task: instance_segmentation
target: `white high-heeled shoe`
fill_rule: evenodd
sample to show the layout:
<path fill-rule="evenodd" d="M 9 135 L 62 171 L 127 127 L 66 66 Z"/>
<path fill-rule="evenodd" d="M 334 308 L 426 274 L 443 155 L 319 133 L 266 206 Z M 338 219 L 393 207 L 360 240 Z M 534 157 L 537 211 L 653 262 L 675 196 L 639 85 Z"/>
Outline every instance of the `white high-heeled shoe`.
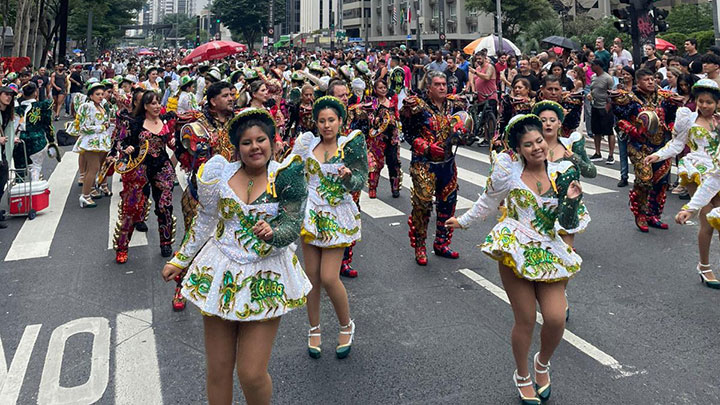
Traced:
<path fill-rule="evenodd" d="M 350 340 L 345 344 L 338 345 L 336 348 L 336 352 L 337 358 L 341 359 L 346 357 L 350 353 L 351 347 L 353 341 L 355 330 L 355 325 L 353 320 L 350 320 L 349 324 L 344 326 L 340 325 L 342 329 L 350 328 L 350 331 L 340 331 L 340 335 L 350 335 Z"/>

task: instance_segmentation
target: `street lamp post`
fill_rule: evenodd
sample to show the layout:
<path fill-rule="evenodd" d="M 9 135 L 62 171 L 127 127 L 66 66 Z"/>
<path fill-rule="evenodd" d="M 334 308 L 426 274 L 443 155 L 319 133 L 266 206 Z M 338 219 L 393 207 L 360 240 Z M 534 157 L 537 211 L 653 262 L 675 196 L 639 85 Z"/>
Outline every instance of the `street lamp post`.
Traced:
<path fill-rule="evenodd" d="M 496 9 L 497 27 L 498 43 L 501 51 L 504 50 L 504 46 L 502 32 L 502 23 L 501 0 L 496 0 Z"/>
<path fill-rule="evenodd" d="M 422 14 L 422 7 L 423 5 L 422 0 L 417 0 L 415 1 L 416 7 L 416 16 L 415 20 L 416 24 L 417 42 L 418 49 L 422 49 L 423 47 L 422 38 L 421 36 L 420 17 Z"/>

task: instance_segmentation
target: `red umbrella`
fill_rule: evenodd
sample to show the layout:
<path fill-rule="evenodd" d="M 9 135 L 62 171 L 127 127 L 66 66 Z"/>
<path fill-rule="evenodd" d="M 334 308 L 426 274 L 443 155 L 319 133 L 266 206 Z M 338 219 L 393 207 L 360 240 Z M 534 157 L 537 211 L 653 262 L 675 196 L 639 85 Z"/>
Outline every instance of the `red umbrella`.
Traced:
<path fill-rule="evenodd" d="M 655 42 L 656 50 L 663 52 L 669 49 L 672 50 L 677 50 L 676 46 L 671 43 L 660 38 L 656 37 Z"/>
<path fill-rule="evenodd" d="M 192 50 L 190 54 L 183 59 L 183 63 L 195 63 L 208 60 L 221 59 L 227 56 L 242 52 L 247 52 L 247 47 L 246 45 L 231 41 L 224 41 L 214 41 L 206 43 Z"/>

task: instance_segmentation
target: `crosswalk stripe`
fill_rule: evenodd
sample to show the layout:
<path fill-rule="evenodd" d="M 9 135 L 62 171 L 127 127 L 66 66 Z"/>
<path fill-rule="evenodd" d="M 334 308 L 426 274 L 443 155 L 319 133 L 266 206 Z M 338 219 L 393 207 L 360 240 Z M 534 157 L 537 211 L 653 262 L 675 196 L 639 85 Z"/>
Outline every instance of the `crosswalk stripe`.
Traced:
<path fill-rule="evenodd" d="M 113 243 L 115 227 L 118 220 L 119 206 L 120 200 L 121 202 L 120 190 L 122 190 L 122 185 L 119 174 L 115 174 L 112 178 L 112 189 L 113 193 L 109 207 L 108 245 L 108 249 L 114 249 Z M 148 243 L 146 234 L 142 232 L 133 232 L 132 238 L 129 245 L 130 247 L 143 246 L 147 245 Z"/>
<path fill-rule="evenodd" d="M 459 195 L 458 194 L 456 208 L 457 210 L 464 209 L 468 209 L 473 206 L 473 201 L 467 199 Z M 411 190 L 412 186 L 412 182 L 411 177 L 408 172 L 404 172 L 402 180 L 402 185 L 406 190 Z M 385 178 L 385 179 L 389 179 L 389 174 L 387 168 L 388 167 L 384 167 L 381 172 L 381 176 Z"/>
<path fill-rule="evenodd" d="M 49 198 L 49 207 L 38 214 L 34 220 L 26 220 L 14 240 L 6 256 L 4 261 L 14 261 L 48 256 L 50 248 L 68 198 L 78 167 L 78 153 L 66 152 L 49 178 L 48 185 L 51 192 Z"/>
<path fill-rule="evenodd" d="M 478 186 L 484 187 L 487 181 L 487 177 L 485 176 L 457 166 L 458 178 L 465 181 Z M 400 154 L 403 159 L 411 160 L 412 154 L 409 150 L 402 148 L 400 150 Z"/>
<path fill-rule="evenodd" d="M 154 335 L 152 312 L 148 309 L 125 312 L 118 314 L 116 319 L 115 338 L 116 345 L 115 354 L 115 404 L 119 405 L 144 403 L 149 404 L 163 404 L 155 334 Z"/>
<path fill-rule="evenodd" d="M 360 204 L 362 212 L 373 218 L 382 218 L 407 215 L 405 213 L 382 201 L 380 198 L 370 199 L 366 191 L 361 191 L 361 200 Z"/>

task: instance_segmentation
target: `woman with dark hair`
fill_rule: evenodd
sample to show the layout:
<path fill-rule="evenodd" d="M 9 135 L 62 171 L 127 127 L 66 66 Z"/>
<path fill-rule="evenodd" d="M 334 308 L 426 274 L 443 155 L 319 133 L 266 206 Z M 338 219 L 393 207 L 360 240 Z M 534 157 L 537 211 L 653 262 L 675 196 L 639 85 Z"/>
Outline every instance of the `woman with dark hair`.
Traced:
<path fill-rule="evenodd" d="M 248 86 L 250 97 L 250 103 L 249 107 L 265 109 L 265 103 L 269 100 L 270 96 L 269 92 L 268 87 L 262 80 L 258 80 L 251 82 Z"/>
<path fill-rule="evenodd" d="M 292 155 L 281 163 L 272 160 L 276 128 L 267 110 L 250 107 L 243 110 L 228 123 L 230 138 L 236 152 L 236 161 L 231 163 L 221 155 L 215 155 L 197 172 L 199 210 L 183 244 L 173 258 L 163 267 L 162 276 L 167 283 L 187 269 L 182 288 L 182 295 L 199 308 L 203 316 L 205 342 L 207 395 L 210 404 L 230 404 L 233 400 L 233 369 L 235 369 L 247 404 L 270 404 L 273 384 L 267 369 L 281 316 L 294 309 L 304 306 L 312 286 L 300 267 L 293 243 L 299 236 L 304 216 L 307 191 L 303 162 L 300 157 Z"/>
<path fill-rule="evenodd" d="M 172 214 L 173 210 L 172 200 L 175 174 L 174 169 L 166 150 L 166 145 L 173 149 L 175 145 L 175 131 L 176 117 L 174 113 L 161 114 L 160 94 L 152 90 L 145 90 L 133 114 L 134 118 L 129 124 L 129 133 L 119 141 L 121 155 L 116 166 L 116 171 L 123 175 L 123 185 L 121 210 L 116 227 L 114 241 L 117 264 L 126 263 L 128 258 L 128 247 L 136 223 L 144 221 L 147 201 L 142 188 L 149 186 L 155 203 L 155 213 L 158 219 L 161 253 L 163 257 L 171 257 L 175 233 L 175 218 Z"/>
<path fill-rule="evenodd" d="M 134 111 L 140 103 L 144 92 L 143 88 L 137 87 L 119 99 L 119 108 L 116 114 L 115 123 L 116 124 L 111 136 L 111 149 L 108 155 L 113 165 L 123 156 L 122 142 L 130 134 L 130 125 L 134 119 Z M 135 230 L 141 232 L 147 232 L 148 229 L 144 219 L 148 214 L 148 210 L 150 206 L 149 193 L 150 195 L 150 187 L 144 187 L 143 192 L 146 198 L 146 202 L 145 213 L 142 219 L 134 224 Z M 121 175 L 122 183 L 128 185 L 133 183 L 136 172 L 131 171 Z M 118 218 L 122 217 L 122 212 L 119 212 Z"/>
<path fill-rule="evenodd" d="M 88 208 L 97 207 L 92 198 L 100 198 L 103 194 L 111 195 L 106 183 L 101 191 L 96 188 L 95 179 L 104 159 L 111 148 L 110 116 L 106 111 L 104 106 L 105 100 L 105 85 L 96 82 L 87 86 L 87 101 L 82 104 L 77 111 L 75 120 L 70 128 L 72 135 L 78 138 L 72 151 L 79 153 L 82 157 L 79 161 L 81 175 L 83 180 L 82 193 L 79 198 L 80 208 Z"/>
<path fill-rule="evenodd" d="M 560 62 L 552 62 L 549 73 L 555 76 L 559 79 L 561 87 L 562 87 L 563 91 L 572 91 L 574 88 L 574 84 L 572 80 L 568 77 L 563 66 Z"/>
<path fill-rule="evenodd" d="M 251 82 L 248 86 L 248 90 L 250 97 L 249 107 L 264 109 L 269 112 L 273 118 L 277 132 L 273 139 L 276 144 L 275 151 L 279 154 L 283 152 L 284 145 L 280 134 L 284 132 L 285 128 L 285 117 L 279 108 L 268 108 L 267 104 L 271 97 L 268 85 L 262 80 L 258 80 Z M 280 155 L 276 156 L 280 161 Z"/>
<path fill-rule="evenodd" d="M 677 91 L 678 95 L 682 97 L 681 106 L 686 107 L 693 111 L 697 110 L 696 109 L 696 103 L 691 91 L 693 86 L 697 80 L 695 75 L 689 74 L 680 74 L 677 79 Z"/>
<path fill-rule="evenodd" d="M 15 134 L 14 111 L 15 96 L 18 94 L 16 88 L 13 84 L 12 87 L 8 86 L 4 86 L 0 87 L 0 202 L 1 204 L 9 173 L 9 164 L 13 155 L 13 146 L 17 139 Z M 0 230 L 7 227 L 0 217 Z"/>
<path fill-rule="evenodd" d="M 710 246 L 714 231 L 713 227 L 720 228 L 720 219 L 715 208 L 720 207 L 720 198 L 717 194 L 718 175 L 714 174 L 718 170 L 717 149 L 720 139 L 720 115 L 717 111 L 720 100 L 720 87 L 713 79 L 701 79 L 692 87 L 692 94 L 697 103 L 697 111 L 693 112 L 688 108 L 682 107 L 677 110 L 672 139 L 661 149 L 644 159 L 646 165 L 665 160 L 680 154 L 687 145 L 691 151 L 681 159 L 678 166 L 678 174 L 680 185 L 685 187 L 693 199 L 677 214 L 677 222 L 683 224 L 695 213 L 699 213 L 700 225 L 698 236 L 699 260 L 697 267 L 702 283 L 711 288 L 720 289 L 720 282 L 714 274 L 709 263 Z M 707 181 L 710 185 L 706 186 Z"/>
<path fill-rule="evenodd" d="M 583 194 L 580 185 L 573 177 L 573 163 L 568 160 L 553 162 L 547 161 L 548 147 L 542 132 L 542 123 L 536 115 L 528 114 L 514 117 L 507 126 L 508 143 L 515 157 L 505 152 L 495 155 L 487 186 L 472 208 L 459 218 L 452 217 L 444 224 L 449 227 L 467 229 L 471 223 L 497 213 L 499 204 L 504 201 L 504 214 L 485 239 L 481 251 L 498 262 L 500 277 L 511 304 L 515 320 L 511 336 L 512 349 L 517 367 L 513 376 L 522 404 L 538 404 L 550 398 L 551 386 L 549 372 L 550 360 L 564 333 L 566 300 L 564 293 L 568 280 L 579 272 L 582 260 L 562 239 L 556 229 L 556 222 L 566 229 L 575 228 L 579 222 L 578 209 Z M 534 387 L 527 363 L 536 317 L 537 303 L 544 319 L 540 335 L 540 350 L 534 357 L 535 382 Z"/>
<path fill-rule="evenodd" d="M 368 181 L 368 192 L 369 198 L 377 198 L 377 189 L 381 171 L 387 161 L 391 191 L 393 198 L 399 197 L 402 180 L 402 173 L 399 155 L 399 114 L 396 101 L 387 97 L 388 93 L 387 83 L 378 80 L 374 84 L 374 97 L 371 101 L 372 118 L 371 127 L 367 139 L 369 176 Z"/>
<path fill-rule="evenodd" d="M 530 113 L 532 108 L 534 95 L 531 90 L 531 84 L 528 79 L 521 77 L 516 77 L 513 81 L 511 85 L 512 90 L 510 94 L 503 96 L 501 103 L 502 108 L 500 117 L 498 121 L 498 126 L 499 130 L 493 140 L 493 150 L 498 150 L 507 149 L 507 140 L 504 135 L 504 131 L 511 118 L 517 115 Z"/>
<path fill-rule="evenodd" d="M 159 94 L 163 94 L 163 89 L 158 80 L 158 67 L 152 67 L 148 68 L 145 72 L 145 76 L 148 78 L 140 84 L 146 90 L 150 90 L 155 92 Z"/>
<path fill-rule="evenodd" d="M 319 358 L 321 354 L 320 309 L 321 291 L 323 287 L 332 302 L 340 325 L 336 354 L 338 358 L 345 358 L 350 352 L 356 325 L 351 318 L 347 293 L 338 273 L 343 257 L 344 249 L 360 239 L 361 229 L 359 210 L 350 193 L 362 190 L 367 181 L 368 175 L 367 151 L 364 136 L 360 130 L 354 130 L 346 136 L 342 135 L 347 113 L 344 105 L 337 97 L 325 96 L 314 101 L 313 116 L 317 126 L 318 137 L 308 131 L 297 138 L 293 151 L 305 161 L 308 178 L 308 201 L 302 231 L 302 247 L 305 264 L 305 270 L 313 285 L 313 289 L 308 296 L 308 318 L 311 326 L 308 335 L 308 353 L 313 358 Z"/>

